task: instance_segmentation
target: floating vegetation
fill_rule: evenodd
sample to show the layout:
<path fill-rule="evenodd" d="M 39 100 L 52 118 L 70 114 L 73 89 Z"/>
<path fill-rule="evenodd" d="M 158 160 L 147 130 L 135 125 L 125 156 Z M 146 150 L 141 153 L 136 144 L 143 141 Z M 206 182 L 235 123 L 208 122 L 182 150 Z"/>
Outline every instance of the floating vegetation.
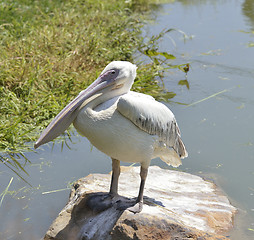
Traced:
<path fill-rule="evenodd" d="M 252 36 L 254 36 L 254 31 L 246 31 L 240 30 L 240 32 L 251 35 Z M 245 45 L 248 47 L 254 47 L 254 41 L 250 41 Z"/>

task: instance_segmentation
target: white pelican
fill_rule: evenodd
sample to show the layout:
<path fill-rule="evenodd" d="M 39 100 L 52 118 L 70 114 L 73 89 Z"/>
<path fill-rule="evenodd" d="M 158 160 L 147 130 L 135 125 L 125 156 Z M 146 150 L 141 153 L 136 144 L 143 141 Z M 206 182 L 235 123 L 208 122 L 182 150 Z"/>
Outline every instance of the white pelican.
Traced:
<path fill-rule="evenodd" d="M 136 163 L 140 163 L 141 167 L 140 174 L 141 180 L 139 192 L 135 205 L 127 209 L 135 213 L 141 212 L 143 204 L 143 193 L 146 178 L 151 159 L 158 157 L 169 165 L 176 167 L 181 165 L 181 158 L 187 157 L 187 152 L 181 138 L 179 129 L 175 118 L 172 112 L 163 104 L 156 101 L 153 97 L 143 94 L 130 91 L 132 85 L 136 76 L 136 66 L 130 62 L 122 61 L 114 61 L 107 65 L 98 78 L 86 89 L 80 92 L 80 94 L 61 111 L 43 132 L 38 140 L 35 144 L 35 148 L 54 139 L 66 130 L 72 122 L 80 134 L 88 138 L 91 143 L 98 149 L 112 158 L 112 179 L 109 193 L 110 199 L 118 198 L 118 180 L 120 173 L 120 161 Z"/>

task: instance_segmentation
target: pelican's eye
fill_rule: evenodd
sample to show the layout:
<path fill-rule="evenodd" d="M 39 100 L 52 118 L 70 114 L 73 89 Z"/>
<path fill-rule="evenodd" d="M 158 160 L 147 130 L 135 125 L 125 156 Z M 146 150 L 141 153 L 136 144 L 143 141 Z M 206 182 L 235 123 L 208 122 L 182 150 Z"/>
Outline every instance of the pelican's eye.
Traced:
<path fill-rule="evenodd" d="M 119 73 L 119 70 L 117 69 L 112 69 L 114 70 L 109 70 L 104 73 L 101 75 L 100 76 L 100 77 L 102 80 L 103 81 L 115 80 L 117 77 Z"/>

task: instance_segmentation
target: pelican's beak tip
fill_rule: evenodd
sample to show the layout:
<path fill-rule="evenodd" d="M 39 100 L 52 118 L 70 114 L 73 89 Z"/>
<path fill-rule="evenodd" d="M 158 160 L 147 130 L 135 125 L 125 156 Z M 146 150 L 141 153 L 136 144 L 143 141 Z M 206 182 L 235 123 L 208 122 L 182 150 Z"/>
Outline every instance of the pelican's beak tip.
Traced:
<path fill-rule="evenodd" d="M 34 145 L 34 149 L 36 149 L 40 146 L 38 146 L 38 143 L 37 141 Z"/>

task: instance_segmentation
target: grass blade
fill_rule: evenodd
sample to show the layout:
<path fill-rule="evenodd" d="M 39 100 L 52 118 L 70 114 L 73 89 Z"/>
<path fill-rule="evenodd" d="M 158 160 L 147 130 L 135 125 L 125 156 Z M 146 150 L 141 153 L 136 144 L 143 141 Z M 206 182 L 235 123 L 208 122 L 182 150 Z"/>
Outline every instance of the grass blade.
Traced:
<path fill-rule="evenodd" d="M 70 190 L 72 188 L 66 188 L 62 189 L 59 189 L 45 192 L 42 192 L 43 195 L 48 194 L 59 192 L 67 190 Z"/>
<path fill-rule="evenodd" d="M 211 95 L 207 97 L 192 103 L 187 105 L 186 108 L 200 103 L 209 99 L 217 96 L 221 94 L 229 91 L 231 89 L 225 89 L 221 91 Z"/>
<path fill-rule="evenodd" d="M 1 194 L 0 197 L 1 195 L 0 208 L 1 206 L 5 196 L 6 195 L 13 180 L 13 177 L 12 177 L 9 182 L 9 183 L 5 189 Z"/>

